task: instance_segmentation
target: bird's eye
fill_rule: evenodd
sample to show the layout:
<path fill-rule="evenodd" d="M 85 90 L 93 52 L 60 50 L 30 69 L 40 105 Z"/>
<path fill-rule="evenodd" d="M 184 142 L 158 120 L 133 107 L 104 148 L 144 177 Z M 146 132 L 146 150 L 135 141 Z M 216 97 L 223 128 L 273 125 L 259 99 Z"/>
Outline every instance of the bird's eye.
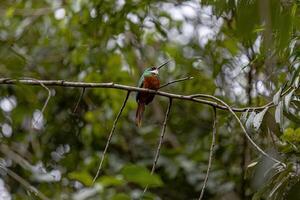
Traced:
<path fill-rule="evenodd" d="M 155 70 L 156 68 L 157 67 L 152 67 L 151 70 Z"/>

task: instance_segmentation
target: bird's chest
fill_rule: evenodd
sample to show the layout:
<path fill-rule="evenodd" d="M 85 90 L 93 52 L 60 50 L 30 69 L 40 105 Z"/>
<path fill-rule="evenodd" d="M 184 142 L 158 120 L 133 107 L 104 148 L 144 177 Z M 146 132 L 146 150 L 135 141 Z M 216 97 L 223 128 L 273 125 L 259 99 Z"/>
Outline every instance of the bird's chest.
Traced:
<path fill-rule="evenodd" d="M 160 86 L 160 82 L 158 77 L 156 76 L 148 76 L 150 77 L 145 77 L 144 80 L 143 87 L 146 88 L 156 90 L 158 90 Z"/>

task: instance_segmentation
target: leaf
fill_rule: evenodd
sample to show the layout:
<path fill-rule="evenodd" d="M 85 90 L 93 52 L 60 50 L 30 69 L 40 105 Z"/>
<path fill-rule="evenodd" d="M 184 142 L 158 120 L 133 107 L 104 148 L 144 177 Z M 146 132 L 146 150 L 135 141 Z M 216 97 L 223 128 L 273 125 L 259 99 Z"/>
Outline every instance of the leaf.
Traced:
<path fill-rule="evenodd" d="M 91 175 L 87 172 L 83 171 L 81 172 L 72 172 L 68 174 L 68 177 L 71 179 L 76 180 L 82 183 L 87 186 L 91 186 L 92 184 L 92 179 Z"/>
<path fill-rule="evenodd" d="M 277 122 L 280 126 L 280 128 L 282 128 L 283 122 L 283 103 L 281 100 L 277 106 L 276 107 L 275 114 L 275 118 L 276 124 Z"/>
<path fill-rule="evenodd" d="M 138 184 L 143 187 L 144 187 L 148 185 L 150 187 L 156 187 L 161 186 L 164 184 L 158 175 L 151 174 L 149 170 L 146 168 L 142 166 L 135 165 L 129 164 L 131 165 L 126 165 L 122 170 L 122 174 L 125 178 L 127 181 L 132 182 Z"/>
<path fill-rule="evenodd" d="M 292 76 L 292 78 L 289 83 L 292 84 L 294 83 L 296 78 L 299 76 L 300 72 L 300 66 L 298 66 L 296 70 L 294 72 Z"/>
<path fill-rule="evenodd" d="M 293 104 L 297 107 L 300 108 L 300 100 L 299 96 L 294 96 L 292 100 Z"/>
<path fill-rule="evenodd" d="M 283 176 L 282 178 L 277 181 L 276 182 L 276 183 L 272 190 L 269 194 L 269 198 L 272 199 L 272 197 L 275 193 L 282 185 L 284 183 L 291 177 L 288 176 Z"/>
<path fill-rule="evenodd" d="M 299 143 L 300 141 L 300 128 L 298 128 L 295 130 L 292 128 L 287 128 L 286 130 L 285 128 L 283 135 L 280 137 L 284 140 L 292 143 Z"/>
<path fill-rule="evenodd" d="M 244 123 L 246 122 L 249 111 L 249 109 L 245 112 L 243 112 L 240 118 L 241 122 Z"/>
<path fill-rule="evenodd" d="M 299 82 L 300 78 L 298 75 L 293 83 L 294 88 L 298 88 L 299 86 Z"/>
<path fill-rule="evenodd" d="M 244 173 L 244 178 L 247 179 L 253 177 L 254 172 L 255 174 L 255 170 L 254 167 L 260 162 L 256 161 L 253 161 L 253 162 L 249 164 L 246 168 L 245 175 Z"/>
<path fill-rule="evenodd" d="M 295 89 L 293 89 L 290 93 L 285 96 L 284 101 L 286 111 L 289 112 L 289 107 L 291 100 L 292 97 L 294 93 Z"/>
<path fill-rule="evenodd" d="M 255 130 L 257 131 L 261 125 L 262 122 L 265 114 L 267 111 L 269 107 L 266 107 L 264 110 L 257 114 L 255 116 L 253 120 L 253 125 Z"/>
<path fill-rule="evenodd" d="M 247 168 L 251 168 L 257 165 L 259 163 L 257 161 L 250 163 L 247 167 Z"/>
<path fill-rule="evenodd" d="M 248 118 L 246 122 L 246 129 L 250 131 L 252 128 L 254 118 L 256 114 L 255 111 L 252 111 Z"/>
<path fill-rule="evenodd" d="M 279 103 L 282 91 L 282 88 L 280 88 L 273 97 L 273 101 L 274 105 L 278 105 L 278 103 Z"/>
<path fill-rule="evenodd" d="M 283 111 L 284 116 L 288 118 L 290 120 L 296 123 L 300 124 L 300 120 L 299 116 L 296 115 L 290 112 L 289 114 L 287 111 Z"/>
<path fill-rule="evenodd" d="M 292 141 L 294 133 L 294 129 L 292 128 L 286 128 L 283 133 L 282 138 L 283 140 L 288 141 Z"/>
<path fill-rule="evenodd" d="M 11 7 L 7 9 L 5 15 L 7 15 L 5 16 L 9 18 L 13 17 L 13 16 L 15 12 L 15 8 L 13 7 Z"/>
<path fill-rule="evenodd" d="M 238 52 L 237 42 L 231 39 L 226 39 L 228 40 L 224 40 L 224 46 L 229 50 L 232 55 L 236 55 Z"/>
<path fill-rule="evenodd" d="M 123 184 L 124 182 L 124 180 L 123 179 L 119 177 L 107 176 L 102 176 L 100 179 L 100 183 L 105 186 L 118 186 Z"/>
<path fill-rule="evenodd" d="M 115 195 L 112 197 L 112 200 L 131 200 L 130 196 L 126 195 L 128 194 L 123 193 L 119 193 Z"/>

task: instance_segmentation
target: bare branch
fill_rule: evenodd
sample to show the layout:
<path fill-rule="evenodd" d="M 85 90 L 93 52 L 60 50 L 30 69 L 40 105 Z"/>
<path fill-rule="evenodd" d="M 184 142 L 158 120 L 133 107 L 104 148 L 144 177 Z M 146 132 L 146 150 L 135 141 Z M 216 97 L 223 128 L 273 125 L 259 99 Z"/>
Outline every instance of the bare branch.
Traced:
<path fill-rule="evenodd" d="M 149 92 L 161 96 L 168 97 L 168 98 L 184 100 L 191 101 L 212 106 L 222 110 L 229 110 L 226 106 L 218 104 L 216 102 L 203 99 L 195 98 L 196 97 L 202 97 L 209 98 L 212 96 L 206 97 L 208 96 L 204 94 L 190 95 L 185 95 L 169 93 L 161 91 L 152 90 L 143 88 L 128 86 L 126 85 L 116 84 L 112 82 L 108 83 L 92 83 L 78 82 L 74 82 L 62 80 L 36 80 L 16 79 L 4 78 L 0 78 L 0 85 L 6 85 L 4 84 L 12 85 L 16 84 L 35 85 L 40 85 L 41 83 L 48 86 L 70 87 L 89 88 L 110 88 L 129 91 Z M 272 101 L 267 104 L 262 106 L 254 107 L 234 108 L 230 108 L 235 112 L 244 112 L 248 110 L 262 110 L 266 107 L 274 106 L 273 105 Z"/>
<path fill-rule="evenodd" d="M 235 112 L 243 112 L 249 110 L 260 110 L 265 108 L 274 106 L 273 102 L 270 102 L 263 106 L 257 107 L 235 108 L 231 108 L 230 106 L 220 99 L 211 95 L 204 94 L 186 95 L 182 95 L 164 92 L 135 87 L 123 85 L 112 83 L 90 83 L 76 82 L 72 82 L 61 80 L 30 80 L 22 79 L 18 80 L 14 79 L 2 78 L 0 80 L 0 84 L 15 84 L 20 83 L 30 85 L 42 85 L 40 84 L 52 86 L 71 87 L 107 88 L 113 88 L 123 90 L 127 90 L 128 92 L 133 91 L 139 91 L 152 93 L 161 96 L 170 97 L 168 98 L 186 100 L 195 102 L 209 105 L 219 109 L 226 110 L 230 111 L 234 116 L 240 125 L 245 135 L 250 142 L 258 152 L 274 161 L 275 162 L 280 164 L 285 167 L 286 165 L 280 161 L 274 158 L 261 149 L 250 137 L 242 123 L 239 119 Z M 196 97 L 199 97 L 212 99 L 215 101 L 211 101 L 204 99 L 200 99 Z M 284 92 L 283 91 L 282 96 L 284 96 L 290 88 L 289 88 Z"/>
<path fill-rule="evenodd" d="M 1 168 L 11 177 L 22 185 L 28 190 L 40 198 L 40 199 L 45 200 L 50 200 L 49 198 L 45 196 L 45 195 L 36 188 L 33 186 L 28 182 L 17 174 L 8 168 L 4 166 L 0 162 L 0 168 Z"/>
<path fill-rule="evenodd" d="M 44 83 L 36 79 L 32 78 L 24 78 L 24 80 L 30 80 L 37 81 L 43 88 L 47 90 L 48 94 L 46 101 L 45 101 L 41 111 L 41 113 L 38 118 L 39 119 L 37 119 L 33 122 L 35 126 L 38 123 L 41 117 L 44 112 L 51 97 L 51 90 L 47 87 L 46 87 Z"/>
<path fill-rule="evenodd" d="M 195 77 L 184 77 L 186 78 L 177 79 L 169 82 L 161 86 L 159 89 L 163 88 L 171 84 L 179 82 L 193 79 Z"/>
<path fill-rule="evenodd" d="M 43 88 L 44 88 L 48 91 L 48 95 L 46 100 L 42 108 L 41 113 L 45 113 L 44 112 L 51 97 L 51 92 L 49 88 L 47 87 L 42 83 L 40 83 Z"/>
<path fill-rule="evenodd" d="M 169 98 L 169 102 L 167 110 L 165 116 L 162 129 L 161 132 L 160 137 L 157 148 L 155 156 L 152 167 L 151 172 L 151 174 L 153 174 L 155 170 L 159 156 L 162 143 L 165 133 L 166 129 L 167 121 L 171 108 L 172 104 L 172 98 Z M 144 190 L 142 195 L 143 197 L 146 192 L 148 188 L 148 185 L 147 185 Z"/>
<path fill-rule="evenodd" d="M 216 126 L 217 122 L 216 108 L 214 106 L 213 111 L 214 111 L 213 114 L 213 123 L 212 138 L 212 142 L 210 148 L 209 160 L 208 163 L 206 175 L 204 180 L 202 188 L 199 199 L 200 200 L 202 199 L 204 194 L 204 190 L 205 190 L 208 178 L 211 166 L 213 155 L 214 151 L 215 141 L 217 130 Z"/>
<path fill-rule="evenodd" d="M 280 161 L 268 154 L 259 147 L 251 138 L 239 118 L 229 105 L 225 103 L 225 102 L 218 98 L 210 95 L 203 95 L 201 93 L 201 96 L 208 98 L 214 99 L 214 100 L 219 102 L 228 108 L 228 109 L 236 119 L 240 125 L 246 137 L 256 150 L 276 163 L 280 164 L 281 165 L 285 168 L 286 168 L 286 164 Z M 194 96 L 196 96 L 195 94 Z"/>
<path fill-rule="evenodd" d="M 107 141 L 105 148 L 103 152 L 99 166 L 96 174 L 93 180 L 93 185 L 95 181 L 98 178 L 100 171 L 102 167 L 103 162 L 108 149 L 110 143 L 115 130 L 117 124 L 120 116 L 121 116 L 122 112 L 126 105 L 128 98 L 130 94 L 130 91 L 128 91 L 121 108 L 120 109 L 120 110 L 113 124 L 113 126 L 110 133 L 108 138 Z"/>
<path fill-rule="evenodd" d="M 78 107 L 80 102 L 82 99 L 85 92 L 85 87 L 83 87 L 81 91 L 81 93 L 79 97 L 75 107 L 73 111 L 73 113 L 76 113 Z"/>
<path fill-rule="evenodd" d="M 31 172 L 32 172 L 32 164 L 28 162 L 28 161 L 18 154 L 12 150 L 6 145 L 5 144 L 1 144 L 0 147 L 0 152 L 7 156 L 10 159 L 21 166 L 22 168 Z"/>

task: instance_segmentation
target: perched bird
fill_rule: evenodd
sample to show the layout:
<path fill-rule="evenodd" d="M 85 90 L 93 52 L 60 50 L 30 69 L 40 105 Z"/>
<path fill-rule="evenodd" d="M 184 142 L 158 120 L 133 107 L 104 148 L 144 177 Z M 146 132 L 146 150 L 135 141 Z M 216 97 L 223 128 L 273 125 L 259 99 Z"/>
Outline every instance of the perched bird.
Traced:
<path fill-rule="evenodd" d="M 170 61 L 168 61 L 158 66 L 160 67 L 151 67 L 146 69 L 143 73 L 139 81 L 138 86 L 138 87 L 143 88 L 151 89 L 154 90 L 158 90 L 160 87 L 159 73 L 159 69 L 168 63 Z M 136 124 L 139 128 L 141 125 L 142 117 L 145 109 L 145 105 L 148 105 L 154 98 L 155 94 L 150 93 L 146 92 L 137 92 L 136 97 L 136 101 L 138 105 L 136 113 Z"/>
<path fill-rule="evenodd" d="M 155 67 L 150 67 L 152 68 L 147 68 L 143 73 L 139 81 L 138 86 L 138 87 L 143 88 L 145 88 L 154 90 L 158 90 L 160 86 L 160 81 L 158 75 L 159 73 L 157 68 Z M 145 109 L 145 105 L 148 105 L 154 98 L 155 94 L 144 92 L 137 92 L 136 97 L 136 101 L 138 105 L 136 113 L 136 124 L 139 128 L 141 126 L 141 122 L 143 114 Z"/>

